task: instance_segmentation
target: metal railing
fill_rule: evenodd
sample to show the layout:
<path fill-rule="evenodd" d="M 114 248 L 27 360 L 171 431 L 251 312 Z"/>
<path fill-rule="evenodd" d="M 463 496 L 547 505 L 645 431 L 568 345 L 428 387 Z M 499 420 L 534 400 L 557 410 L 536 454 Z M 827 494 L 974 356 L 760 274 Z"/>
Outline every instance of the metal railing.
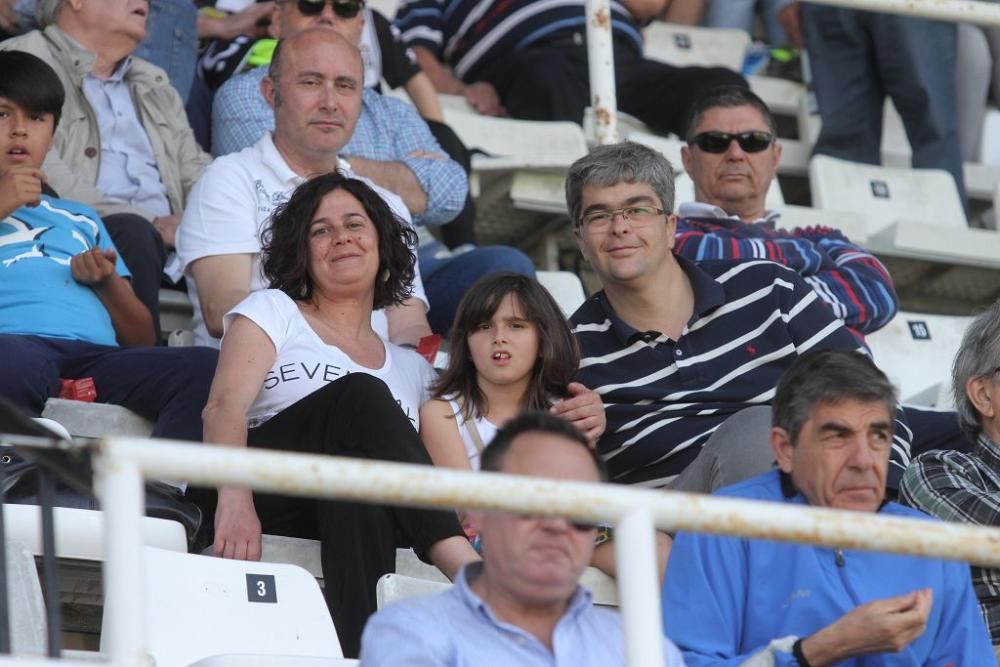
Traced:
<path fill-rule="evenodd" d="M 145 602 L 140 583 L 143 579 L 142 509 L 144 500 L 143 479 L 185 479 L 194 485 L 240 485 L 271 493 L 440 508 L 470 508 L 567 517 L 588 522 L 608 522 L 615 526 L 616 555 L 621 564 L 618 583 L 628 666 L 633 667 L 662 667 L 662 620 L 657 579 L 654 530 L 683 530 L 797 542 L 834 547 L 901 553 L 967 561 L 986 566 L 1000 566 L 1000 529 L 900 518 L 676 492 L 654 491 L 608 484 L 576 483 L 489 473 L 463 472 L 425 466 L 132 438 L 107 439 L 95 445 L 94 460 L 98 492 L 104 508 L 105 604 L 115 612 L 104 621 L 105 644 L 112 665 L 146 665 Z"/>
<path fill-rule="evenodd" d="M 594 135 L 587 138 L 593 145 L 602 145 L 618 141 L 616 95 L 610 5 L 609 0 L 586 0 L 587 27 L 586 31 L 591 95 L 591 105 L 595 112 Z M 876 12 L 900 14 L 951 22 L 971 23 L 986 26 L 1000 26 L 1000 4 L 979 0 L 807 0 L 814 3 Z"/>

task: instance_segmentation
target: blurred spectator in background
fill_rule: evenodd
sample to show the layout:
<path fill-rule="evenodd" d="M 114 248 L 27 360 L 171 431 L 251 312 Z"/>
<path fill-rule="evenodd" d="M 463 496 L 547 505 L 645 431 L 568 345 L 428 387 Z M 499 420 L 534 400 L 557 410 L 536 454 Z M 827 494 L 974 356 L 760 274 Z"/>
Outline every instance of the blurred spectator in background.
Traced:
<path fill-rule="evenodd" d="M 794 45 L 808 50 L 813 86 L 823 124 L 813 152 L 867 164 L 881 164 L 881 151 L 883 108 L 886 96 L 891 98 L 903 121 L 912 150 L 912 167 L 945 169 L 953 176 L 963 204 L 966 199 L 957 115 L 955 78 L 956 72 L 956 24 L 896 14 L 886 14 L 790 0 L 781 0 L 778 17 Z"/>
<path fill-rule="evenodd" d="M 1000 527 L 1000 383 L 1000 300 L 973 321 L 967 329 L 953 364 L 952 388 L 961 423 L 968 437 L 977 444 L 971 454 L 944 450 L 927 452 L 914 460 L 904 474 L 900 491 L 900 501 L 944 520 Z M 972 565 L 971 572 L 980 607 L 1000 658 L 1000 570 Z"/>
<path fill-rule="evenodd" d="M 565 120 L 582 123 L 585 108 L 591 105 L 585 30 L 586 19 L 583 1 L 553 4 L 538 0 L 515 0 L 509 3 L 491 5 L 491 11 L 484 14 L 479 0 L 410 0 L 400 7 L 396 20 L 405 40 L 414 50 L 422 67 L 440 93 L 463 95 L 480 113 L 530 120 Z M 738 73 L 719 67 L 676 67 L 643 58 L 641 26 L 667 10 L 669 3 L 659 0 L 629 0 L 611 3 L 611 27 L 614 34 L 614 51 L 618 108 L 639 118 L 657 132 L 683 135 L 690 105 L 701 90 L 720 85 L 747 85 Z"/>
<path fill-rule="evenodd" d="M 782 5 L 781 0 L 708 0 L 703 20 L 703 24 L 708 27 L 719 28 L 733 28 L 743 30 L 753 36 L 758 10 L 763 21 L 768 44 L 773 47 L 784 46 L 787 42 L 787 37 L 777 18 L 777 9 Z"/>
<path fill-rule="evenodd" d="M 61 118 L 45 168 L 49 184 L 59 195 L 91 206 L 101 215 L 121 256 L 131 271 L 135 293 L 151 312 L 155 329 L 159 331 L 158 293 L 162 274 L 189 191 L 211 158 L 199 147 L 188 124 L 181 99 L 163 70 L 131 54 L 146 36 L 147 0 L 126 0 L 113 7 L 103 0 L 39 0 L 35 8 L 42 28 L 0 43 L 0 49 L 29 51 L 55 68 L 67 95 Z"/>

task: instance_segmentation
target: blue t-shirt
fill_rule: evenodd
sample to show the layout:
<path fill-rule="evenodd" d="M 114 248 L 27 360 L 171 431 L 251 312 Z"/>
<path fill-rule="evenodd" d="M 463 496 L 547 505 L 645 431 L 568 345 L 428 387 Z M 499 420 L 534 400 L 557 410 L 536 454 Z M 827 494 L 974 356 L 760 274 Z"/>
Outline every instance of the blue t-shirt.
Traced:
<path fill-rule="evenodd" d="M 76 282 L 71 275 L 70 261 L 73 256 L 92 248 L 115 249 L 99 216 L 90 208 L 79 203 L 43 196 L 39 206 L 19 208 L 0 223 L 0 333 L 40 336 L 76 340 L 111 346 L 117 345 L 116 336 L 109 313 L 91 288 Z M 123 277 L 131 277 L 120 256 L 116 264 L 117 273 Z"/>

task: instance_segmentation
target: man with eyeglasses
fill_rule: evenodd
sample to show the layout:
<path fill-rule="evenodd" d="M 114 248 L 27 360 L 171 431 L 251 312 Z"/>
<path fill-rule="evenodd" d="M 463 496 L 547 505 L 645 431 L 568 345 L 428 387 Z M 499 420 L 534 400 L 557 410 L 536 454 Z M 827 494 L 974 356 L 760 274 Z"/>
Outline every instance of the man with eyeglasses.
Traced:
<path fill-rule="evenodd" d="M 433 331 L 446 334 L 464 291 L 480 277 L 496 270 L 508 270 L 534 276 L 534 265 L 524 253 L 507 246 L 465 247 L 466 252 L 453 254 L 445 245 L 435 240 L 428 229 L 451 223 L 464 209 L 468 192 L 468 177 L 460 164 L 446 155 L 424 121 L 410 105 L 365 87 L 361 92 L 361 106 L 357 124 L 339 153 L 356 173 L 400 196 L 412 215 L 420 241 L 417 254 L 430 307 L 426 317 Z M 213 108 L 213 146 L 220 155 L 248 148 L 274 127 L 274 113 L 261 95 L 261 85 L 268 70 L 264 66 L 230 79 L 217 93 Z M 309 28 L 331 29 L 357 47 L 364 28 L 363 0 L 279 0 L 272 13 L 272 34 L 281 40 Z"/>
<path fill-rule="evenodd" d="M 689 666 L 772 665 L 786 667 L 822 667 L 838 665 L 937 667 L 995 665 L 993 650 L 976 602 L 967 563 L 841 548 L 682 532 L 677 534 L 663 587 L 664 630 L 682 651 Z M 774 414 L 769 439 L 778 468 L 720 491 L 721 496 L 795 506 L 821 507 L 866 515 L 928 519 L 921 513 L 886 500 L 886 488 L 895 404 L 894 388 L 868 357 L 844 350 L 824 350 L 800 356 L 781 378 L 773 398 Z"/>
<path fill-rule="evenodd" d="M 801 353 L 814 349 L 834 348 L 859 349 L 859 343 L 796 272 L 776 262 L 724 260 L 695 263 L 674 253 L 676 218 L 672 213 L 674 191 L 672 166 L 660 153 L 643 145 L 628 142 L 598 147 L 571 166 L 566 183 L 566 197 L 578 245 L 600 280 L 603 289 L 585 302 L 570 319 L 582 352 L 579 380 L 602 396 L 606 406 L 607 428 L 597 444 L 614 482 L 706 493 L 769 469 L 774 459 L 767 441 L 771 415 L 769 406 L 779 377 Z M 909 458 L 909 431 L 900 426 L 894 441 L 891 474 L 898 479 Z M 613 572 L 613 548 L 607 543 L 595 551 L 595 565 Z"/>
<path fill-rule="evenodd" d="M 754 93 L 744 88 L 718 88 L 707 92 L 695 104 L 688 127 L 687 144 L 681 151 L 683 166 L 695 185 L 695 201 L 680 204 L 675 252 L 694 261 L 721 259 L 770 259 L 795 269 L 862 342 L 864 335 L 884 327 L 898 311 L 892 280 L 883 264 L 867 251 L 854 244 L 836 229 L 816 227 L 789 231 L 776 229 L 779 212 L 766 210 L 767 192 L 776 176 L 782 148 L 775 140 L 774 120 L 766 104 Z"/>
<path fill-rule="evenodd" d="M 370 618 L 363 634 L 360 660 L 362 667 L 457 667 L 461 665 L 488 665 L 492 667 L 539 667 L 557 665 L 612 667 L 625 666 L 624 644 L 618 612 L 593 606 L 590 593 L 578 583 L 593 550 L 596 527 L 557 517 L 540 517 L 477 511 L 468 514 L 482 539 L 483 562 L 463 567 L 449 592 L 392 604 Z M 549 413 L 533 412 L 516 417 L 501 428 L 481 456 L 482 471 L 592 483 L 605 480 L 605 468 L 579 431 Z M 663 638 L 666 667 L 682 667 L 684 663 L 677 650 L 669 641 Z"/>

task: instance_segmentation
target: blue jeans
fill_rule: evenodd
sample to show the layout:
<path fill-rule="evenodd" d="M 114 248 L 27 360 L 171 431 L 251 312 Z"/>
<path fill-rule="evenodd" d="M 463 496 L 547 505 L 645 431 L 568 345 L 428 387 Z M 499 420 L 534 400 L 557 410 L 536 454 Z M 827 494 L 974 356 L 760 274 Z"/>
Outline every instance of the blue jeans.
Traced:
<path fill-rule="evenodd" d="M 197 30 L 197 8 L 192 0 L 150 0 L 146 39 L 139 45 L 134 54 L 166 70 L 171 82 L 178 91 L 183 101 L 187 100 L 194 76 L 198 49 Z"/>
<path fill-rule="evenodd" d="M 802 26 L 809 52 L 813 81 L 823 125 L 814 149 L 816 153 L 868 164 L 881 164 L 882 109 L 886 95 L 890 96 L 903 121 L 912 149 L 912 167 L 917 168 L 940 168 L 952 174 L 964 203 L 965 190 L 957 122 L 955 82 L 956 42 L 955 24 L 897 15 L 875 13 L 802 3 Z"/>
<path fill-rule="evenodd" d="M 754 10 L 759 0 L 709 0 L 702 23 L 707 27 L 720 28 L 734 28 L 744 30 L 752 35 L 754 26 Z M 769 44 L 773 47 L 779 47 L 787 44 L 787 36 L 777 19 L 776 10 L 779 4 L 779 0 L 760 0 L 762 14 Z"/>
<path fill-rule="evenodd" d="M 4 359 L 0 382 L 0 394 L 31 416 L 40 415 L 48 398 L 59 395 L 60 378 L 73 379 L 92 377 L 96 386 L 98 402 L 120 405 L 154 422 L 153 437 L 200 441 L 202 437 L 202 414 L 216 366 L 217 351 L 202 347 L 113 347 L 72 340 L 13 334 L 0 334 L 0 358 Z"/>
<path fill-rule="evenodd" d="M 498 271 L 511 271 L 530 276 L 535 276 L 535 268 L 530 259 L 521 251 L 507 246 L 493 246 L 479 247 L 453 257 L 435 257 L 435 253 L 445 249 L 444 244 L 435 243 L 419 248 L 418 255 L 424 288 L 430 305 L 428 320 L 434 332 L 446 335 L 452 324 L 459 304 L 466 291 L 480 278 Z"/>

